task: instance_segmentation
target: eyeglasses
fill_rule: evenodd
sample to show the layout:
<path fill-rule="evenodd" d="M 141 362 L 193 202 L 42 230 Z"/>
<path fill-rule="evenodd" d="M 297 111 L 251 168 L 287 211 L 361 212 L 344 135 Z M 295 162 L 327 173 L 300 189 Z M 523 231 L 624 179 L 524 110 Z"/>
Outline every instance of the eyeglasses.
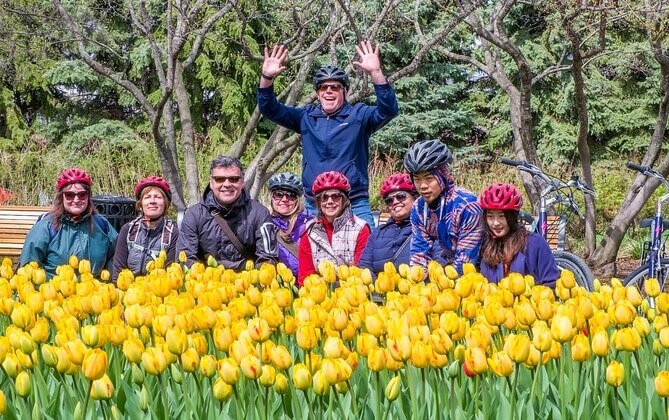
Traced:
<path fill-rule="evenodd" d="M 343 88 L 344 87 L 340 84 L 321 84 L 318 88 L 319 92 L 323 93 L 328 91 L 328 89 L 335 93 L 339 93 Z"/>
<path fill-rule="evenodd" d="M 213 176 L 212 174 L 211 178 L 215 183 L 220 184 L 221 184 L 227 181 L 233 184 L 239 183 L 242 178 L 241 176 L 227 176 L 229 177 L 223 176 Z"/>
<path fill-rule="evenodd" d="M 90 194 L 86 191 L 75 192 L 69 191 L 65 191 L 67 192 L 63 192 L 63 194 L 64 198 L 68 201 L 72 201 L 76 198 L 75 197 L 82 201 L 86 200 Z"/>
<path fill-rule="evenodd" d="M 386 205 L 390 206 L 395 200 L 396 198 L 399 203 L 403 202 L 407 199 L 408 195 L 406 192 L 399 192 L 393 195 L 390 195 L 384 198 L 384 201 Z"/>
<path fill-rule="evenodd" d="M 280 191 L 274 191 L 272 194 L 272 198 L 278 201 L 280 201 L 285 198 L 289 201 L 293 201 L 297 199 L 297 195 L 296 194 L 292 192 Z"/>
<path fill-rule="evenodd" d="M 321 194 L 321 202 L 323 203 L 328 202 L 330 199 L 334 202 L 338 202 L 342 200 L 343 196 L 343 194 L 339 192 L 329 194 L 325 193 Z"/>

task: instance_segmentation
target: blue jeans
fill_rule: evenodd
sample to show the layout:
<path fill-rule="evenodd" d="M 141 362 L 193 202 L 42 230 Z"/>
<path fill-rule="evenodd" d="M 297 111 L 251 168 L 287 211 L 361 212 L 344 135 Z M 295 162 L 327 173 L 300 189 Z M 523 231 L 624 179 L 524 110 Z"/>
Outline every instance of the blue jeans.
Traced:
<path fill-rule="evenodd" d="M 374 230 L 375 228 L 374 218 L 372 214 L 371 209 L 368 198 L 361 198 L 351 201 L 351 209 L 354 215 L 360 218 L 366 222 L 369 226 L 371 230 Z M 305 207 L 312 215 L 316 216 L 317 214 L 314 201 L 306 198 L 305 203 Z"/>

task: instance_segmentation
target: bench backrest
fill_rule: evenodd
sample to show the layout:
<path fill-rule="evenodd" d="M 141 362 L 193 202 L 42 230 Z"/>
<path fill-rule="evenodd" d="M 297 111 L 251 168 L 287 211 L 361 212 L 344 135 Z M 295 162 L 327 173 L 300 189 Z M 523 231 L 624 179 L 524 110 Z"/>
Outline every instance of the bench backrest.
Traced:
<path fill-rule="evenodd" d="M 0 256 L 4 256 L 15 257 L 20 255 L 22 249 L 27 235 L 29 231 L 35 223 L 39 216 L 50 210 L 50 207 L 24 206 L 0 206 Z"/>

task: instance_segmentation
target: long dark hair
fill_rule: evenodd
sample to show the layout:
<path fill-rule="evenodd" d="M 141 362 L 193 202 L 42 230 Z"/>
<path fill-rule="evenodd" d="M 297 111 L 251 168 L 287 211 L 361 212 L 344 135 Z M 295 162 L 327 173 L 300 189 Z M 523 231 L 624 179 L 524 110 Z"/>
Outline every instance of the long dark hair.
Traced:
<path fill-rule="evenodd" d="M 60 230 L 62 222 L 62 218 L 66 213 L 63 202 L 64 201 L 63 190 L 59 190 L 56 195 L 50 212 L 53 225 L 56 231 Z M 97 214 L 97 210 L 95 206 L 92 202 L 91 189 L 88 185 L 81 183 L 80 184 L 88 193 L 87 207 L 85 212 L 80 216 L 83 217 L 88 214 L 89 218 L 88 222 L 90 232 L 93 233 L 93 214 Z"/>
<path fill-rule="evenodd" d="M 484 210 L 482 219 L 484 230 L 484 236 L 481 251 L 481 257 L 483 261 L 492 266 L 502 263 L 510 264 L 515 255 L 524 250 L 527 244 L 529 233 L 519 222 L 519 212 L 512 210 L 504 210 L 503 213 L 510 230 L 504 237 L 500 238 L 494 237 L 487 224 L 487 210 Z"/>

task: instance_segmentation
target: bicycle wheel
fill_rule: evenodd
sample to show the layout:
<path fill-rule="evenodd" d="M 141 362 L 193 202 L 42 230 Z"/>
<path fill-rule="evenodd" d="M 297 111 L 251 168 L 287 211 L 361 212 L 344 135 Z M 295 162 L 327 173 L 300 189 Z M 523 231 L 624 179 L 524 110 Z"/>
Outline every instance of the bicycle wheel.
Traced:
<path fill-rule="evenodd" d="M 557 265 L 562 270 L 567 269 L 573 272 L 577 284 L 583 287 L 588 291 L 592 291 L 593 287 L 594 275 L 587 265 L 584 260 L 577 256 L 568 252 L 562 251 L 554 251 L 553 255 Z"/>
<path fill-rule="evenodd" d="M 649 278 L 648 271 L 649 273 L 649 265 L 646 263 L 632 272 L 631 274 L 624 279 L 623 283 L 627 287 L 635 285 L 640 292 L 645 295 L 644 285 L 647 278 Z M 669 259 L 662 259 L 660 265 L 660 270 L 657 274 L 657 278 L 661 287 L 662 287 L 667 278 L 667 271 L 669 267 Z"/>

